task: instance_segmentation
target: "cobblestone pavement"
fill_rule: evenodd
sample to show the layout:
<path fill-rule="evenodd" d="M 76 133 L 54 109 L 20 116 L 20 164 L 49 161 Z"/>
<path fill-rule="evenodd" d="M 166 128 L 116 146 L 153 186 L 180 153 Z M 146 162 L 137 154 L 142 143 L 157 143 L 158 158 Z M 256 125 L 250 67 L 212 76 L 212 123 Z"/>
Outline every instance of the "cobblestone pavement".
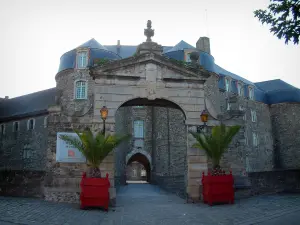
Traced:
<path fill-rule="evenodd" d="M 187 224 L 192 225 L 269 225 L 285 224 L 286 225 L 300 225 L 300 195 L 283 195 L 263 196 L 236 201 L 235 205 L 219 205 L 211 207 L 203 204 L 186 204 L 184 200 L 163 191 L 156 186 L 145 184 L 130 184 L 119 191 L 117 198 L 117 208 L 111 209 L 108 213 L 98 209 L 88 210 L 80 210 L 78 204 L 67 204 L 47 202 L 35 199 L 0 197 L 0 225 L 31 225 L 35 224 L 44 225 L 103 225 L 163 225 L 183 225 Z"/>

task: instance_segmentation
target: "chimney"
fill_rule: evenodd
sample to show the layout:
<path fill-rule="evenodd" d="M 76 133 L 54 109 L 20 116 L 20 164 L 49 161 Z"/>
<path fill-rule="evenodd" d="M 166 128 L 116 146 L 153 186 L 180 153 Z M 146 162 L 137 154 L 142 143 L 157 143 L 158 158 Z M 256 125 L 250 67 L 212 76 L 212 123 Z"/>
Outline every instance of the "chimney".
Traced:
<path fill-rule="evenodd" d="M 117 54 L 120 54 L 120 48 L 121 48 L 120 44 L 120 40 L 118 40 L 117 43 Z"/>
<path fill-rule="evenodd" d="M 201 51 L 205 52 L 209 54 L 211 54 L 210 49 L 210 41 L 208 37 L 200 37 L 196 44 L 196 48 Z"/>

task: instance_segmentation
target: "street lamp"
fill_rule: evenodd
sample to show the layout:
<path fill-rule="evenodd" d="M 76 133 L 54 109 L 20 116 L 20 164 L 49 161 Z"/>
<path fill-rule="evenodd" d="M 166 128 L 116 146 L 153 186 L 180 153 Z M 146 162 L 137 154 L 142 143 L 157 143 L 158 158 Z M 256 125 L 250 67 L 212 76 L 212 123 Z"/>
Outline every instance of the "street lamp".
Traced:
<path fill-rule="evenodd" d="M 198 133 L 202 130 L 207 126 L 206 123 L 207 123 L 209 114 L 208 113 L 206 109 L 204 109 L 201 113 L 200 117 L 201 121 L 205 124 L 198 126 L 197 127 L 197 131 Z"/>
<path fill-rule="evenodd" d="M 103 106 L 100 111 L 101 117 L 103 121 L 103 128 L 102 133 L 104 136 L 105 132 L 105 121 L 107 117 L 108 113 L 108 110 L 106 106 Z"/>

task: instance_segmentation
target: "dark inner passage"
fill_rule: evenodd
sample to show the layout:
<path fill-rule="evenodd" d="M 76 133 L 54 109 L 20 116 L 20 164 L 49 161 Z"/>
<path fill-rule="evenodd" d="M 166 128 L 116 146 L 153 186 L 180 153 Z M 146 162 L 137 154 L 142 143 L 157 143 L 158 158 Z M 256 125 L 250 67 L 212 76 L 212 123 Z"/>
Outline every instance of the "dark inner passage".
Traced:
<path fill-rule="evenodd" d="M 129 181 L 145 181 L 150 182 L 150 172 L 151 174 L 150 164 L 147 158 L 147 157 L 140 153 L 136 153 L 128 160 L 126 174 L 126 180 Z"/>

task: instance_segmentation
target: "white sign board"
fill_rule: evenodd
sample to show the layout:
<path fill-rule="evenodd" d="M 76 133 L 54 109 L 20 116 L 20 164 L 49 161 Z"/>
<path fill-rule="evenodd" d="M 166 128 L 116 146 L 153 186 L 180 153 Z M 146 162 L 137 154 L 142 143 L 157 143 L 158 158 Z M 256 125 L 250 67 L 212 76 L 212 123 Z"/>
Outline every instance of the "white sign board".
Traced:
<path fill-rule="evenodd" d="M 57 135 L 56 155 L 56 161 L 59 162 L 68 162 L 73 163 L 82 162 L 86 162 L 86 159 L 79 150 L 75 148 L 71 145 L 67 144 L 65 141 L 60 138 L 60 135 L 66 135 L 79 138 L 77 134 L 75 133 L 58 132 Z"/>

